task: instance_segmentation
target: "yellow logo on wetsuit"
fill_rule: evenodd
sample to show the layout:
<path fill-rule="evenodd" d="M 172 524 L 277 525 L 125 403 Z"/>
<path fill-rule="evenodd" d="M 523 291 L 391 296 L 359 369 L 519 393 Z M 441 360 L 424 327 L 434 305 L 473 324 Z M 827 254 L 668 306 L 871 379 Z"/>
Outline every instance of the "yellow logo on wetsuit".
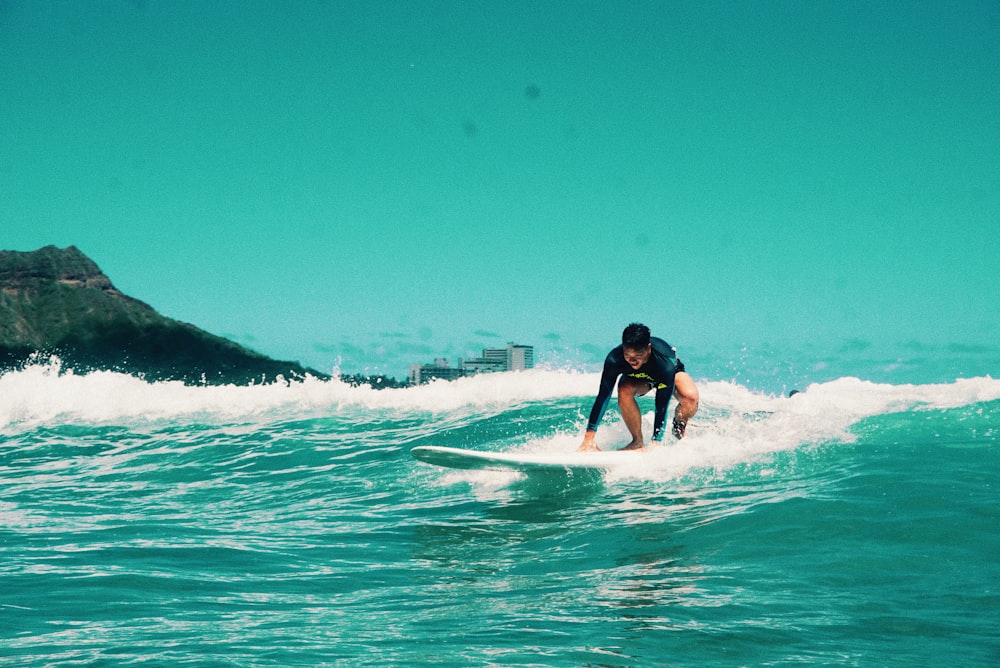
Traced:
<path fill-rule="evenodd" d="M 647 374 L 643 372 L 634 372 L 626 374 L 628 376 L 626 377 L 649 381 L 651 385 L 655 387 L 658 390 L 667 388 L 667 385 L 663 383 L 657 383 L 654 378 Z"/>

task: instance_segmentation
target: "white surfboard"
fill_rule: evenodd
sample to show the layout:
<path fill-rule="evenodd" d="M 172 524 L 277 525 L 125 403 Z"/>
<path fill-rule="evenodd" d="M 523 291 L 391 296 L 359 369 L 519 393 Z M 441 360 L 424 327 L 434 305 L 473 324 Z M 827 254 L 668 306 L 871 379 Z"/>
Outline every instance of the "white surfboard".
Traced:
<path fill-rule="evenodd" d="M 538 453 L 518 452 L 492 452 L 471 450 L 439 446 L 416 446 L 411 451 L 412 456 L 421 461 L 444 467 L 475 470 L 492 469 L 513 470 L 525 472 L 545 470 L 549 471 L 564 470 L 606 470 L 617 466 L 634 464 L 637 457 L 643 456 L 641 452 L 633 451 L 563 452 L 559 453 L 547 452 Z"/>

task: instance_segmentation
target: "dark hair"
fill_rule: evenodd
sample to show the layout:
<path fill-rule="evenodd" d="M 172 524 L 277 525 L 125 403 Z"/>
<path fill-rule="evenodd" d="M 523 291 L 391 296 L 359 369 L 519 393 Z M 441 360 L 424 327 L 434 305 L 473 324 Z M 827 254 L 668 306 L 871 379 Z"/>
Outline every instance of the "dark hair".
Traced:
<path fill-rule="evenodd" d="M 641 323 L 630 323 L 624 330 L 622 334 L 622 343 L 624 348 L 636 350 L 645 348 L 650 342 L 650 329 Z"/>

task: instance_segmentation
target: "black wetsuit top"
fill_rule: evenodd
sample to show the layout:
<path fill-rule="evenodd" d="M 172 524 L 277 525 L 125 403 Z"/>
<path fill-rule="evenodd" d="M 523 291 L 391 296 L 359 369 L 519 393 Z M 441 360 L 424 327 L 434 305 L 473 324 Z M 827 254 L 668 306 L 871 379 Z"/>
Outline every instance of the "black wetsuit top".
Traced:
<path fill-rule="evenodd" d="M 587 429 L 595 432 L 606 410 L 618 377 L 623 374 L 628 377 L 647 381 L 656 389 L 655 400 L 655 413 L 653 431 L 653 440 L 660 440 L 668 405 L 674 389 L 674 379 L 677 372 L 684 371 L 684 365 L 676 357 L 676 350 L 665 341 L 652 336 L 650 340 L 652 351 L 649 359 L 640 369 L 634 369 L 625 361 L 623 346 L 619 346 L 612 350 L 605 359 L 599 391 L 590 414 Z"/>

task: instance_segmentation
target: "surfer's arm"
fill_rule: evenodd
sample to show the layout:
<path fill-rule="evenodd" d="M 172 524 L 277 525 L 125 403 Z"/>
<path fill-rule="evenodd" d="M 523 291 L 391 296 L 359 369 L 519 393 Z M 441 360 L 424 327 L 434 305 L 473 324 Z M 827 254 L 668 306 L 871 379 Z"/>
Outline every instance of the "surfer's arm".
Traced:
<path fill-rule="evenodd" d="M 603 370 L 602 374 L 600 387 L 589 416 L 587 427 L 587 432 L 596 432 L 598 426 L 608 406 L 614 387 L 616 379 L 619 374 L 617 369 L 612 365 L 606 363 Z"/>
<path fill-rule="evenodd" d="M 599 449 L 594 442 L 597 428 L 608 406 L 615 382 L 619 373 L 615 365 L 606 361 L 602 374 L 600 387 L 589 416 L 586 432 L 582 443 L 579 449 L 583 451 Z"/>
<path fill-rule="evenodd" d="M 662 386 L 657 388 L 655 396 L 655 406 L 654 421 L 652 441 L 662 441 L 663 435 L 663 426 L 673 388 L 666 386 Z"/>

